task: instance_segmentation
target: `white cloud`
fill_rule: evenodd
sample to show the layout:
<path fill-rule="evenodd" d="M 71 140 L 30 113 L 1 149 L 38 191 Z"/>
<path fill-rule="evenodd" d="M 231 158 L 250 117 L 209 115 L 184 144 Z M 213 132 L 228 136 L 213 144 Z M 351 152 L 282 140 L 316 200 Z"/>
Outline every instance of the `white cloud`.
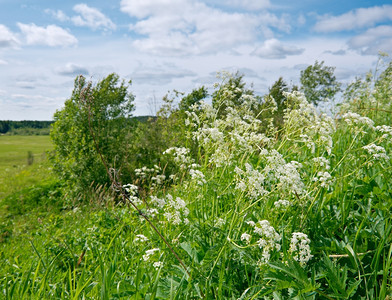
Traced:
<path fill-rule="evenodd" d="M 159 85 L 163 85 L 171 83 L 173 79 L 179 78 L 190 77 L 195 77 L 197 74 L 193 71 L 180 68 L 172 65 L 166 66 L 158 66 L 150 67 L 140 66 L 132 73 L 130 77 L 136 84 Z"/>
<path fill-rule="evenodd" d="M 286 45 L 279 41 L 275 39 L 270 39 L 265 41 L 263 45 L 257 48 L 252 54 L 258 56 L 262 58 L 273 59 L 283 59 L 291 55 L 298 55 L 303 53 L 305 49 L 296 47 L 297 46 L 290 45 Z"/>
<path fill-rule="evenodd" d="M 223 2 L 222 5 L 224 5 L 241 8 L 251 11 L 264 9 L 270 7 L 271 5 L 270 0 L 231 0 Z M 216 3 L 220 4 L 222 3 L 219 1 L 212 1 Z M 207 1 L 207 2 L 211 2 L 211 1 Z"/>
<path fill-rule="evenodd" d="M 350 48 L 358 51 L 362 54 L 373 55 L 377 55 L 380 51 L 387 52 L 392 52 L 392 26 L 381 25 L 377 27 L 368 29 L 367 31 L 350 39 L 348 42 Z"/>
<path fill-rule="evenodd" d="M 318 21 L 314 27 L 315 32 L 334 32 L 339 31 L 350 30 L 372 26 L 380 22 L 392 20 L 392 5 L 384 5 L 382 6 L 377 6 L 366 8 L 359 8 L 338 16 L 324 16 Z"/>
<path fill-rule="evenodd" d="M 67 21 L 70 19 L 62 10 L 58 10 L 46 9 L 45 12 L 46 13 L 51 15 L 56 19 L 62 22 Z"/>
<path fill-rule="evenodd" d="M 60 75 L 69 76 L 76 77 L 74 76 L 81 75 L 88 75 L 89 73 L 88 69 L 82 66 L 75 64 L 71 63 L 67 63 L 65 66 L 60 68 L 56 69 L 56 73 Z"/>
<path fill-rule="evenodd" d="M 96 30 L 94 29 L 102 28 L 106 30 L 112 30 L 116 29 L 116 25 L 107 17 L 97 9 L 82 3 L 83 4 L 78 4 L 73 7 L 73 10 L 80 15 L 72 17 L 72 21 L 75 25 L 80 26 L 86 26 L 90 28 Z"/>
<path fill-rule="evenodd" d="M 34 24 L 27 24 L 17 23 L 17 24 L 25 38 L 27 45 L 45 45 L 53 47 L 58 46 L 72 46 L 77 44 L 78 40 L 74 36 L 64 29 L 55 25 L 49 25 L 46 27 L 41 27 Z"/>
<path fill-rule="evenodd" d="M 284 19 L 267 12 L 259 14 L 250 13 L 228 12 L 211 7 L 199 1 L 181 0 L 147 0 L 141 1 L 121 0 L 121 10 L 140 20 L 129 27 L 132 31 L 144 36 L 134 41 L 134 46 L 142 51 L 160 55 L 183 55 L 212 53 L 225 51 L 232 52 L 234 48 L 247 44 L 251 44 L 262 34 L 266 37 L 273 37 L 271 26 L 279 31 L 290 32 L 290 26 Z"/>
<path fill-rule="evenodd" d="M 19 42 L 15 34 L 12 32 L 5 26 L 1 24 L 0 25 L 0 48 L 17 47 L 19 44 Z"/>

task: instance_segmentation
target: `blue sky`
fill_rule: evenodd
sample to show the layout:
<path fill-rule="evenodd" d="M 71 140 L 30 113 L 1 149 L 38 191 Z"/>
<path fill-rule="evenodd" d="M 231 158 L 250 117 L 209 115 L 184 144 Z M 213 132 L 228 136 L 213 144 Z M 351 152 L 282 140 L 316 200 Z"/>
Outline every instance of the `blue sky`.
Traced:
<path fill-rule="evenodd" d="M 317 60 L 336 67 L 336 77 L 345 84 L 374 67 L 379 51 L 392 54 L 392 4 L 388 1 L 348 0 L 344 1 L 232 0 L 151 0 L 83 1 L 38 0 L 32 1 L 0 0 L 0 120 L 50 120 L 55 112 L 72 93 L 74 77 L 81 73 L 95 82 L 112 72 L 118 73 L 122 78 L 133 81 L 132 90 L 136 97 L 136 115 L 154 114 L 164 94 L 174 89 L 187 93 L 203 84 L 209 87 L 216 81 L 216 72 L 223 70 L 242 72 L 258 94 L 265 94 L 271 85 L 281 76 L 289 83 L 298 83 L 300 71 Z"/>

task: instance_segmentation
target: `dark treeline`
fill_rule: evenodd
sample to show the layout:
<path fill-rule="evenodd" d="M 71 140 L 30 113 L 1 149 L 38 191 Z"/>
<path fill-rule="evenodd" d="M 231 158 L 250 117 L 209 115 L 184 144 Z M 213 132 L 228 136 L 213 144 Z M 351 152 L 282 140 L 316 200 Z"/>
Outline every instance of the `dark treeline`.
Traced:
<path fill-rule="evenodd" d="M 49 121 L 27 120 L 20 121 L 4 120 L 0 120 L 0 134 L 17 135 L 49 135 L 51 126 L 55 121 Z M 130 118 L 143 123 L 148 121 L 147 120 L 152 117 L 146 116 L 138 116 Z"/>
<path fill-rule="evenodd" d="M 44 121 L 30 120 L 16 121 L 6 120 L 2 120 L 0 123 L 0 133 L 3 134 L 31 134 L 49 134 L 51 123 L 52 125 L 53 121 Z"/>

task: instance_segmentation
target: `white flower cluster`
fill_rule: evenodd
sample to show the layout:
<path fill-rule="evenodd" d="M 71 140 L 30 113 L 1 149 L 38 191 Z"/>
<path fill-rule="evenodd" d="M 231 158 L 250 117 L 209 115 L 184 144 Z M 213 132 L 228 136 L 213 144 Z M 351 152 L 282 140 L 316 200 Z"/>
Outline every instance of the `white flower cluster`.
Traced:
<path fill-rule="evenodd" d="M 289 102 L 292 103 L 292 107 L 286 110 L 284 117 L 284 128 L 286 136 L 293 140 L 298 139 L 305 144 L 306 147 L 310 149 L 313 154 L 317 146 L 325 150 L 329 154 L 331 154 L 333 144 L 332 135 L 335 130 L 335 124 L 333 119 L 325 114 L 318 114 L 314 105 L 308 102 L 302 93 L 296 91 L 292 93 L 284 93 Z"/>
<path fill-rule="evenodd" d="M 312 160 L 316 166 L 316 167 L 325 168 L 327 170 L 331 169 L 330 168 L 330 164 L 329 160 L 324 157 L 316 157 L 312 159 Z"/>
<path fill-rule="evenodd" d="M 266 263 L 270 260 L 271 252 L 275 250 L 280 252 L 281 247 L 280 243 L 281 237 L 270 224 L 267 220 L 263 220 L 256 223 L 252 221 L 248 221 L 247 224 L 253 227 L 253 232 L 260 237 L 256 242 L 259 248 L 262 249 L 262 256 L 260 260 L 261 264 Z M 242 240 L 249 244 L 252 237 L 249 233 L 243 233 L 241 236 L 241 240 Z"/>
<path fill-rule="evenodd" d="M 173 155 L 173 159 L 176 164 L 182 169 L 188 168 L 186 167 L 194 162 L 192 158 L 189 155 L 190 150 L 184 147 L 173 147 L 164 151 L 163 154 L 166 154 Z"/>
<path fill-rule="evenodd" d="M 384 125 L 380 125 L 382 126 L 377 126 L 376 129 L 379 132 L 383 133 L 382 137 L 381 135 L 381 140 L 387 140 L 387 143 L 392 143 L 392 127 L 390 126 Z"/>
<path fill-rule="evenodd" d="M 186 217 L 188 216 L 189 212 L 188 207 L 187 209 L 185 201 L 178 197 L 174 198 L 169 194 L 168 193 L 167 198 L 168 200 L 164 208 L 164 215 L 166 219 L 166 220 L 174 225 L 180 225 L 183 221 L 185 225 L 189 223 L 189 221 Z"/>
<path fill-rule="evenodd" d="M 279 201 L 275 201 L 274 204 L 275 208 L 279 209 L 284 208 L 286 208 L 292 205 L 292 203 L 290 201 L 286 200 L 277 200 Z"/>
<path fill-rule="evenodd" d="M 302 266 L 304 266 L 313 256 L 312 254 L 311 256 L 310 245 L 310 241 L 307 235 L 303 233 L 299 232 L 294 232 L 291 239 L 289 251 L 293 256 L 294 260 L 298 261 L 301 265 Z"/>
<path fill-rule="evenodd" d="M 237 177 L 237 182 L 235 188 L 247 193 L 253 200 L 268 193 L 264 188 L 264 184 L 265 176 L 257 170 L 253 169 L 253 168 L 250 164 L 246 163 L 245 166 L 245 171 L 237 167 L 235 168 L 235 172 L 238 176 Z"/>
<path fill-rule="evenodd" d="M 157 270 L 161 267 L 163 266 L 163 262 L 159 261 L 153 263 L 153 267 Z"/>
<path fill-rule="evenodd" d="M 250 234 L 244 233 L 241 235 L 241 241 L 245 241 L 247 243 L 245 244 L 250 244 L 251 238 L 252 236 Z"/>
<path fill-rule="evenodd" d="M 295 193 L 299 195 L 305 193 L 304 185 L 300 175 L 298 169 L 302 168 L 302 164 L 295 161 L 291 161 L 290 163 L 286 163 L 282 155 L 278 151 L 274 150 L 268 151 L 265 148 L 262 153 L 266 161 L 266 165 L 264 171 L 267 175 L 268 180 L 272 183 L 276 182 L 278 187 L 283 191 L 289 193 Z"/>
<path fill-rule="evenodd" d="M 191 169 L 190 168 L 189 173 L 191 176 L 192 180 L 194 180 L 198 183 L 197 184 L 201 186 L 205 184 L 206 182 L 205 176 L 202 172 L 198 170 Z"/>
<path fill-rule="evenodd" d="M 346 112 L 342 117 L 346 123 L 350 126 L 360 126 L 365 125 L 371 128 L 373 128 L 374 124 L 373 120 L 369 119 L 371 118 L 360 116 L 359 114 L 351 112 Z"/>
<path fill-rule="evenodd" d="M 135 185 L 131 184 L 127 184 L 122 186 L 125 191 L 127 192 L 127 196 L 129 200 L 130 201 L 137 205 L 143 204 L 142 203 L 142 201 L 136 196 L 138 191 L 138 187 Z"/>
<path fill-rule="evenodd" d="M 135 240 L 133 241 L 138 242 L 144 242 L 148 241 L 148 238 L 142 234 L 137 234 Z"/>
<path fill-rule="evenodd" d="M 162 185 L 164 182 L 166 178 L 167 177 L 163 174 L 159 175 L 158 173 L 156 176 L 152 176 L 151 178 L 152 182 L 152 186 Z"/>
<path fill-rule="evenodd" d="M 317 173 L 317 177 L 314 177 L 312 181 L 319 182 L 320 186 L 323 187 L 327 188 L 332 185 L 333 181 L 334 181 L 332 176 L 331 176 L 329 172 L 321 172 L 321 171 Z"/>
<path fill-rule="evenodd" d="M 226 222 L 223 218 L 218 218 L 215 223 L 214 226 L 215 227 L 220 228 L 224 226 Z"/>
<path fill-rule="evenodd" d="M 155 252 L 160 251 L 160 249 L 158 248 L 154 248 L 152 249 L 146 250 L 144 256 L 143 254 L 143 259 L 144 261 L 148 261 L 149 260 L 151 256 L 153 256 Z"/>
<path fill-rule="evenodd" d="M 279 186 L 285 191 L 289 192 L 289 193 L 293 192 L 299 195 L 304 194 L 304 185 L 299 174 L 298 170 L 303 165 L 295 161 L 290 162 L 280 166 L 274 171 L 279 181 L 278 187 Z"/>
<path fill-rule="evenodd" d="M 198 141 L 201 146 L 206 147 L 211 147 L 211 145 L 219 144 L 223 142 L 224 140 L 224 134 L 216 127 L 209 127 L 208 128 L 206 124 L 203 124 L 203 127 L 193 133 L 193 138 Z"/>
<path fill-rule="evenodd" d="M 370 154 L 371 154 L 373 159 L 378 160 L 385 159 L 383 160 L 388 160 L 389 158 L 386 153 L 386 151 L 383 147 L 375 145 L 374 143 L 361 147 L 364 149 Z"/>
<path fill-rule="evenodd" d="M 152 174 L 157 173 L 162 169 L 159 166 L 155 165 L 154 164 L 154 168 L 149 168 L 145 166 L 144 166 L 141 168 L 133 170 L 135 171 L 135 175 L 143 179 L 147 178 L 148 174 Z"/>

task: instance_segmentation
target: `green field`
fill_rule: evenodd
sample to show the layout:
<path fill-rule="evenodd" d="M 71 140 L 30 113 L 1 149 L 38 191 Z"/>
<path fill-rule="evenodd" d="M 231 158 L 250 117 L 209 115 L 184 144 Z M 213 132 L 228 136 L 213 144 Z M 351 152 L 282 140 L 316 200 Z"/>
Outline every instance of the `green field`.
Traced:
<path fill-rule="evenodd" d="M 34 159 L 40 160 L 42 156 L 45 156 L 45 151 L 51 150 L 52 146 L 49 136 L 7 136 L 3 135 L 5 136 L 0 136 L 0 169 L 18 166 L 22 166 L 27 164 L 27 159 L 28 151 L 31 151 L 34 155 Z"/>
<path fill-rule="evenodd" d="M 8 194 L 39 181 L 48 173 L 46 172 L 42 172 L 42 168 L 48 168 L 45 166 L 46 151 L 52 150 L 52 145 L 49 136 L 4 136 L 0 136 L 0 199 L 1 199 Z M 33 156 L 33 163 L 28 166 L 28 153 L 30 150 Z"/>

